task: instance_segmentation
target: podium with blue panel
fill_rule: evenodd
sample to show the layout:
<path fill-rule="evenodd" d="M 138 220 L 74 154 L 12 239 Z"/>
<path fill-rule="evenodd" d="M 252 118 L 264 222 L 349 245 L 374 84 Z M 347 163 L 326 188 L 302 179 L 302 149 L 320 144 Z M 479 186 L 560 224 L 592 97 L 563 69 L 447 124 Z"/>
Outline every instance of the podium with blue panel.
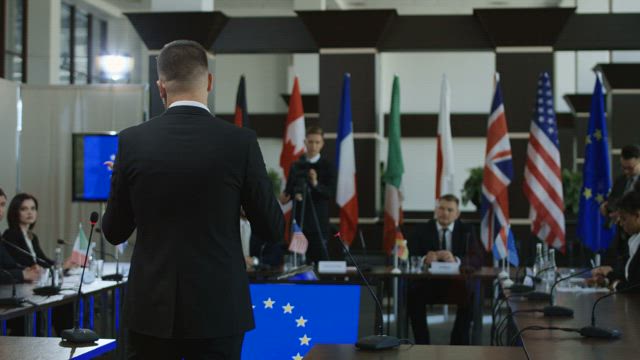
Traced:
<path fill-rule="evenodd" d="M 251 295 L 256 327 L 245 335 L 242 356 L 242 360 L 264 359 L 302 359 L 315 344 L 354 344 L 358 338 L 359 316 L 361 301 L 361 286 L 357 285 L 339 284 L 297 283 L 275 283 L 251 284 Z"/>

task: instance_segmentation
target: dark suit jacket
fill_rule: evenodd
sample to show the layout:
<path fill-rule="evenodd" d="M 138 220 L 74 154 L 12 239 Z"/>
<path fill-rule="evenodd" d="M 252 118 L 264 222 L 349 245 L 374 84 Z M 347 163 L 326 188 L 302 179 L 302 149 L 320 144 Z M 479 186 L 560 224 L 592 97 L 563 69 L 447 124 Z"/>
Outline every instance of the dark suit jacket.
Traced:
<path fill-rule="evenodd" d="M 123 313 L 127 328 L 142 334 L 163 338 L 203 338 L 224 337 L 242 333 L 254 327 L 253 315 L 245 264 L 240 240 L 239 217 L 241 205 L 252 225 L 252 231 L 270 242 L 281 242 L 283 233 L 283 217 L 267 174 L 255 132 L 237 127 L 213 116 L 206 110 L 191 106 L 176 106 L 145 123 L 123 130 L 119 135 L 118 150 L 112 180 L 110 196 L 103 220 L 104 235 L 111 244 L 123 243 L 137 228 L 137 238 L 132 257 Z"/>
<path fill-rule="evenodd" d="M 6 240 L 27 252 L 29 251 L 26 241 L 22 232 L 20 229 L 8 229 L 4 232 L 3 236 Z M 26 267 L 32 266 L 36 263 L 31 256 L 18 250 L 8 244 L 5 247 L 13 259 L 19 264 Z M 33 233 L 32 244 L 37 257 L 42 260 L 37 262 L 39 266 L 48 267 L 53 266 L 54 262 L 45 255 L 40 246 L 38 237 Z"/>
<path fill-rule="evenodd" d="M 452 251 L 453 255 L 461 259 L 461 266 L 476 269 L 481 267 L 483 254 L 481 245 L 474 234 L 472 226 L 457 219 L 455 223 L 451 239 Z M 425 224 L 420 224 L 415 227 L 413 234 L 408 240 L 409 252 L 410 256 L 425 256 L 427 252 L 440 250 L 440 240 L 436 224 L 436 220 L 431 220 Z"/>
<path fill-rule="evenodd" d="M 620 281 L 617 287 L 617 290 L 623 290 L 632 285 L 640 284 L 640 251 L 636 251 L 636 252 L 629 266 L 628 278 L 625 277 L 625 270 L 627 262 L 629 258 L 629 253 L 624 259 L 624 261 L 620 262 L 616 268 L 607 276 L 611 282 L 618 280 Z M 635 293 L 640 293 L 640 288 L 636 288 L 628 291 Z"/>
<path fill-rule="evenodd" d="M 334 165 L 329 162 L 325 157 L 321 156 L 317 162 L 312 164 L 306 163 L 306 167 L 315 169 L 318 175 L 318 184 L 315 188 L 308 183 L 308 176 L 303 175 L 299 161 L 293 164 L 290 171 L 285 192 L 293 197 L 297 189 L 294 188 L 296 184 L 295 178 L 299 176 L 306 180 L 311 193 L 312 201 L 315 207 L 318 218 L 319 228 L 326 242 L 329 236 L 329 202 L 333 200 L 335 195 L 336 177 Z M 311 208 L 311 202 L 307 200 L 307 205 L 305 209 L 304 229 L 304 233 L 308 235 L 317 233 Z M 300 225 L 301 221 L 300 215 L 302 208 L 301 204 L 298 204 L 296 210 L 296 219 Z"/>
<path fill-rule="evenodd" d="M 627 241 L 629 237 L 623 230 L 622 228 L 618 226 L 610 247 L 606 252 L 603 259 L 603 263 L 613 266 L 614 268 L 627 263 L 625 258 L 629 253 Z M 609 206 L 615 208 L 617 203 L 623 196 L 627 181 L 627 177 L 623 175 L 619 175 L 614 181 L 608 200 Z M 609 227 L 609 224 L 604 225 Z"/>
<path fill-rule="evenodd" d="M 22 270 L 20 267 L 9 254 L 4 245 L 0 240 L 0 268 L 6 271 L 0 271 L 0 284 L 11 284 L 15 282 L 19 283 L 24 281 Z"/>

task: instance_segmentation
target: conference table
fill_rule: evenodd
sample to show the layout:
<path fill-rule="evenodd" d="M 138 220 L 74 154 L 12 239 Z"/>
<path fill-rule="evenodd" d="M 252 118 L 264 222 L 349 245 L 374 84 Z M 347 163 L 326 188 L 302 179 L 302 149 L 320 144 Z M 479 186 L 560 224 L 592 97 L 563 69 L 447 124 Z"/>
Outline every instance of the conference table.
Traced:
<path fill-rule="evenodd" d="M 628 294 L 620 293 L 600 301 L 596 309 L 596 325 L 610 329 L 616 329 L 622 331 L 622 338 L 615 340 L 584 338 L 579 333 L 554 330 L 524 331 L 517 340 L 532 359 L 629 359 L 638 357 L 638 339 L 640 339 L 640 294 Z M 545 317 L 538 313 L 519 313 L 513 315 L 512 324 L 516 331 L 532 326 L 573 328 L 579 329 L 590 324 L 593 304 L 600 297 L 607 294 L 602 292 L 582 291 L 567 291 L 556 292 L 556 305 L 568 307 L 574 310 L 574 316 L 570 318 L 551 318 Z M 511 311 L 538 309 L 548 304 L 547 302 L 525 300 L 521 298 L 512 297 L 507 302 Z M 516 337 L 512 331 L 508 338 Z"/>
<path fill-rule="evenodd" d="M 80 326 L 94 328 L 94 317 L 95 297 L 99 298 L 100 309 L 113 309 L 111 319 L 104 319 L 100 333 L 105 334 L 117 335 L 120 322 L 120 307 L 123 289 L 127 282 L 108 281 L 97 279 L 90 283 L 82 284 L 82 296 L 78 298 L 77 293 L 80 275 L 76 273 L 70 276 L 65 276 L 60 294 L 50 296 L 41 296 L 33 294 L 33 289 L 38 285 L 31 283 L 16 284 L 16 296 L 25 300 L 20 307 L 0 307 L 0 321 L 1 325 L 0 334 L 6 336 L 6 320 L 25 316 L 25 334 L 37 336 L 37 318 L 38 314 L 43 317 L 46 324 L 46 335 L 51 337 L 51 324 L 52 308 L 66 304 L 71 303 L 78 299 L 79 315 Z M 12 285 L 1 285 L 0 290 L 0 298 L 11 297 Z M 106 273 L 112 273 L 116 263 L 107 263 L 104 268 Z"/>
<path fill-rule="evenodd" d="M 402 360 L 425 359 L 445 359 L 468 360 L 510 360 L 527 359 L 521 347 L 516 347 L 509 348 L 505 347 L 471 346 L 446 346 L 424 345 L 401 345 L 399 348 L 381 351 L 364 351 L 356 349 L 354 345 L 316 345 L 309 351 L 303 359 L 308 360 Z"/>
<path fill-rule="evenodd" d="M 387 309 L 387 313 L 393 313 L 396 320 L 395 335 L 400 338 L 408 338 L 408 329 L 407 302 L 409 281 L 437 279 L 455 282 L 464 281 L 471 282 L 474 288 L 473 309 L 474 317 L 471 340 L 471 344 L 478 345 L 482 343 L 482 330 L 483 302 L 485 285 L 493 283 L 501 269 L 490 267 L 482 267 L 476 271 L 460 273 L 433 273 L 428 271 L 414 272 L 408 271 L 394 272 L 392 266 L 375 266 L 363 270 L 363 274 L 370 283 L 383 285 L 390 280 L 393 288 L 393 301 L 397 306 L 394 311 Z M 345 273 L 318 273 L 319 283 L 362 283 L 360 278 L 355 268 L 349 267 Z M 249 275 L 253 282 L 292 282 L 286 278 L 279 280 L 284 272 L 280 269 L 265 271 L 249 271 Z M 381 300 L 384 292 L 383 286 L 376 286 L 378 296 Z M 451 303 L 456 303 L 455 299 L 451 299 Z M 388 334 L 390 329 L 386 329 Z"/>

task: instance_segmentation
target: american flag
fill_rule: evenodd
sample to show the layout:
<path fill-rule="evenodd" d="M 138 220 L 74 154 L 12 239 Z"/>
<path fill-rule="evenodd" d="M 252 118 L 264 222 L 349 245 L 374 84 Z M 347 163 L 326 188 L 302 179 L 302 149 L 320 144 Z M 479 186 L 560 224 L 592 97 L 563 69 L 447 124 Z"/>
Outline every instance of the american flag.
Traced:
<path fill-rule="evenodd" d="M 532 222 L 531 226 L 533 234 L 549 245 L 564 251 L 565 245 L 565 230 L 563 193 L 560 160 L 558 132 L 554 109 L 550 75 L 545 72 L 539 76 L 536 107 L 531 124 L 525 171 L 524 192 L 530 203 L 529 217 Z"/>
<path fill-rule="evenodd" d="M 495 92 L 488 121 L 486 153 L 483 176 L 481 213 L 482 217 L 481 226 L 481 238 L 487 252 L 493 250 L 495 258 L 504 259 L 507 255 L 508 231 L 500 231 L 509 227 L 509 214 L 508 187 L 512 180 L 513 175 L 512 156 L 503 102 L 498 77 L 496 76 Z"/>
<path fill-rule="evenodd" d="M 288 250 L 295 253 L 300 254 L 305 254 L 307 250 L 308 246 L 308 241 L 307 239 L 298 225 L 294 219 L 293 226 L 293 234 L 289 246 Z"/>

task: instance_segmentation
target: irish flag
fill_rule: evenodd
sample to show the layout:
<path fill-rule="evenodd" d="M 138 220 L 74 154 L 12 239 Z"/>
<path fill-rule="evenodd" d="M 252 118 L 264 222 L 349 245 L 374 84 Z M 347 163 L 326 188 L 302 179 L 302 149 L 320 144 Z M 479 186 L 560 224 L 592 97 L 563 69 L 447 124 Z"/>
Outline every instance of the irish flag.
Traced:
<path fill-rule="evenodd" d="M 304 142 L 305 138 L 305 122 L 301 96 L 297 77 L 295 77 L 291 96 L 289 100 L 289 109 L 285 124 L 283 140 L 283 145 L 280 157 L 280 165 L 283 171 L 284 176 L 283 185 L 284 190 L 290 169 L 292 165 L 306 150 Z M 290 221 L 292 205 L 291 201 L 280 205 L 285 216 L 286 223 L 285 230 L 285 239 L 288 241 L 290 234 Z"/>
<path fill-rule="evenodd" d="M 337 181 L 336 201 L 340 209 L 340 231 L 343 241 L 349 246 L 352 242 L 356 233 L 358 222 L 358 205 L 356 185 L 356 173 L 353 131 L 351 107 L 350 92 L 350 74 L 344 74 L 341 105 L 339 118 L 336 149 Z"/>
<path fill-rule="evenodd" d="M 88 240 L 85 235 L 81 222 L 79 226 L 78 234 L 75 240 L 71 256 L 72 261 L 77 264 L 81 264 L 82 266 L 86 266 L 86 249 L 88 244 Z"/>
<path fill-rule="evenodd" d="M 388 133 L 388 155 L 385 172 L 383 178 L 385 182 L 385 202 L 384 225 L 384 240 L 383 245 L 384 249 L 387 253 L 391 253 L 396 241 L 397 233 L 402 222 L 402 210 L 401 205 L 402 199 L 401 186 L 404 169 L 401 147 L 400 108 L 399 77 L 395 75 L 393 84 L 390 119 Z"/>

